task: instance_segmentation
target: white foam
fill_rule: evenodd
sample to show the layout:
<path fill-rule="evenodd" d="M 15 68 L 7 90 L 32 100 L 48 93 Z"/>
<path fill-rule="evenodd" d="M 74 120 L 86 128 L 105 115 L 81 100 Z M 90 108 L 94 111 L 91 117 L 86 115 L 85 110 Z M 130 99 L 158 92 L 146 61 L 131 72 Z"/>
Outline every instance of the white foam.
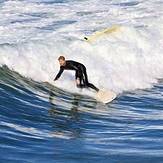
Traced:
<path fill-rule="evenodd" d="M 161 7 L 162 3 L 158 0 L 154 2 L 151 0 L 147 2 L 138 1 L 137 5 L 126 6 L 118 1 L 110 2 L 95 1 L 91 7 L 89 1 L 74 2 L 68 1 L 61 4 L 57 3 L 53 4 L 35 3 L 35 1 L 8 1 L 4 3 L 0 12 L 2 23 L 0 27 L 0 66 L 5 64 L 10 68 L 18 72 L 22 75 L 37 81 L 46 81 L 53 80 L 59 70 L 59 65 L 57 60 L 58 56 L 63 55 L 68 59 L 75 60 L 84 64 L 87 68 L 89 81 L 100 88 L 112 90 L 118 93 L 127 90 L 142 88 L 151 88 L 158 78 L 163 78 L 163 57 L 162 53 L 163 49 L 163 34 L 162 9 Z M 94 41 L 90 43 L 83 41 L 84 36 L 89 36 L 114 25 L 120 25 L 122 28 L 116 33 Z M 56 86 L 61 87 L 69 91 L 74 87 L 74 91 L 78 90 L 75 86 L 74 72 L 69 71 L 65 71 L 61 77 L 56 83 Z M 22 10 L 25 5 L 26 7 Z"/>

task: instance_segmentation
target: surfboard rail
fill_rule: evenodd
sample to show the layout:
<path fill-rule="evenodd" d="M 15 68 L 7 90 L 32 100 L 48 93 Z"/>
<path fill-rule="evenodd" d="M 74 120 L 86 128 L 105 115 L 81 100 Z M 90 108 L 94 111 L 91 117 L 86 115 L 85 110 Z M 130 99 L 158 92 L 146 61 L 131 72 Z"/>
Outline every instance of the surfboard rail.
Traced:
<path fill-rule="evenodd" d="M 108 90 L 100 90 L 100 92 L 98 92 L 98 93 L 95 97 L 96 100 L 100 102 L 105 103 L 105 104 L 110 102 L 116 98 L 116 94 L 115 93 Z"/>

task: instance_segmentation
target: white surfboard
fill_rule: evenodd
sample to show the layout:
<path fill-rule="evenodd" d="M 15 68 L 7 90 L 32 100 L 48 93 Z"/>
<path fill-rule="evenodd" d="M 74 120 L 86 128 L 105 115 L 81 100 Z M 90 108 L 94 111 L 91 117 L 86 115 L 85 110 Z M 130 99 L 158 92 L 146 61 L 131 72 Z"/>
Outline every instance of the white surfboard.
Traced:
<path fill-rule="evenodd" d="M 116 98 L 116 94 L 113 92 L 106 90 L 101 90 L 97 93 L 98 94 L 94 96 L 95 99 L 100 102 L 104 103 L 108 103 L 115 99 Z M 54 81 L 48 81 L 48 83 L 54 86 Z"/>
<path fill-rule="evenodd" d="M 106 90 L 100 90 L 96 96 L 95 97 L 96 100 L 103 103 L 108 103 L 115 99 L 116 98 L 116 94 L 113 92 Z"/>

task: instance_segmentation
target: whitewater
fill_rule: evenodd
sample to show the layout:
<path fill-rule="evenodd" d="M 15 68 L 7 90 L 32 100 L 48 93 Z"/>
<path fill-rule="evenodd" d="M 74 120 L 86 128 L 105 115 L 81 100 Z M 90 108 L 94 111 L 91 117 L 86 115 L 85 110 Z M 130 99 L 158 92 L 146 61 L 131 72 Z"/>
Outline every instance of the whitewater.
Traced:
<path fill-rule="evenodd" d="M 143 1 L 132 2 L 106 1 L 64 1 L 53 3 L 49 1 L 6 1 L 1 4 L 1 9 L 0 44 L 0 65 L 6 65 L 11 69 L 19 73 L 25 77 L 30 78 L 36 81 L 46 81 L 53 80 L 59 69 L 59 65 L 57 59 L 60 55 L 64 55 L 68 59 L 76 60 L 84 64 L 87 68 L 89 80 L 102 89 L 111 89 L 118 93 L 128 90 L 132 90 L 142 88 L 150 88 L 153 84 L 157 83 L 157 79 L 163 77 L 163 64 L 162 45 L 163 41 L 162 22 L 162 10 L 158 10 L 162 1 Z M 98 40 L 93 43 L 88 43 L 83 40 L 85 36 L 89 37 L 98 32 L 116 25 L 122 26 L 120 30 L 104 39 Z M 74 85 L 74 81 L 73 74 L 67 72 L 55 86 L 67 89 L 67 85 L 70 85 L 69 92 Z M 96 64 L 96 69 L 93 68 Z"/>
<path fill-rule="evenodd" d="M 163 129 L 162 125 L 163 73 L 163 1 L 161 0 L 90 0 L 0 0 L 0 100 L 1 108 L 0 123 L 1 127 L 0 132 L 0 148 L 1 152 L 0 157 L 0 162 L 66 162 L 120 162 L 124 163 L 131 162 L 163 162 L 162 133 Z M 57 81 L 53 82 L 59 70 L 58 57 L 62 55 L 68 60 L 73 60 L 82 63 L 86 66 L 88 75 L 89 82 L 101 89 L 110 90 L 116 93 L 117 98 L 110 103 L 106 105 L 97 102 L 93 97 L 96 93 L 92 90 L 86 89 L 77 89 L 75 82 L 75 71 L 64 71 L 62 75 Z M 89 42 L 84 41 L 84 37 L 90 37 L 106 29 L 115 26 L 120 26 L 119 30 L 110 34 L 106 34 Z M 52 81 L 53 85 L 47 83 Z M 8 157 L 5 153 L 9 153 Z"/>

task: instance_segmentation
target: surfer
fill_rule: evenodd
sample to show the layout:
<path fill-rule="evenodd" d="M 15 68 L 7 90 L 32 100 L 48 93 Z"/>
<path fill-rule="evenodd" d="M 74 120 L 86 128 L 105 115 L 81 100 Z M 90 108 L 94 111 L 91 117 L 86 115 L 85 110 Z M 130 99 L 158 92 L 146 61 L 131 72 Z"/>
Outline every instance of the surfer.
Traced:
<path fill-rule="evenodd" d="M 58 59 L 60 65 L 60 69 L 54 80 L 55 81 L 56 79 L 57 81 L 59 77 L 60 77 L 64 70 L 75 70 L 76 72 L 76 84 L 78 88 L 84 88 L 89 87 L 93 89 L 98 92 L 99 92 L 99 89 L 92 84 L 88 82 L 88 79 L 86 71 L 86 67 L 82 64 L 78 62 L 70 60 L 65 60 L 65 57 L 64 56 L 60 56 Z"/>

